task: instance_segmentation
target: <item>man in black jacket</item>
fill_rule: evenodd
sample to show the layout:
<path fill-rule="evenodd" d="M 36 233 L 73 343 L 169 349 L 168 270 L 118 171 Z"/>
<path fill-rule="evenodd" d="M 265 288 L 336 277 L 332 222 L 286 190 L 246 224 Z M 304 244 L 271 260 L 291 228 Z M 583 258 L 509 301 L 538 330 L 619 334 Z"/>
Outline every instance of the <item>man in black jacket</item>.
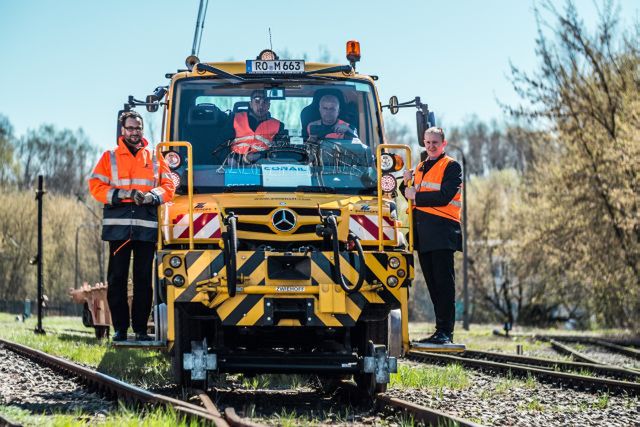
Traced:
<path fill-rule="evenodd" d="M 462 238 L 460 222 L 462 171 L 460 164 L 443 152 L 447 144 L 442 128 L 433 127 L 426 130 L 424 136 L 424 144 L 428 158 L 418 164 L 414 171 L 405 171 L 402 189 L 406 198 L 413 201 L 414 238 L 419 260 L 434 307 L 436 318 L 436 332 L 430 337 L 422 341 L 433 344 L 452 344 L 455 318 L 455 285 L 454 252 L 462 250 Z"/>

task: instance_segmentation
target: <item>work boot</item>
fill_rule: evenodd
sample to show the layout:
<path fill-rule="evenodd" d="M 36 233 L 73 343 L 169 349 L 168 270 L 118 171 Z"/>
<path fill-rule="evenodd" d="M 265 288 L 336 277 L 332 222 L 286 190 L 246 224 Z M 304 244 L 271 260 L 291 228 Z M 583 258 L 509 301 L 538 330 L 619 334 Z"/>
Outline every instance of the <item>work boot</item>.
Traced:
<path fill-rule="evenodd" d="M 125 331 L 116 331 L 113 336 L 112 339 L 113 342 L 119 342 L 126 341 L 128 337 L 127 336 L 127 332 Z"/>
<path fill-rule="evenodd" d="M 146 333 L 136 333 L 135 336 L 135 340 L 138 341 L 153 341 L 153 338 Z"/>
<path fill-rule="evenodd" d="M 449 334 L 441 331 L 436 331 L 433 335 L 425 339 L 418 341 L 424 343 L 440 345 L 448 344 L 452 344 L 453 340 L 453 334 Z"/>

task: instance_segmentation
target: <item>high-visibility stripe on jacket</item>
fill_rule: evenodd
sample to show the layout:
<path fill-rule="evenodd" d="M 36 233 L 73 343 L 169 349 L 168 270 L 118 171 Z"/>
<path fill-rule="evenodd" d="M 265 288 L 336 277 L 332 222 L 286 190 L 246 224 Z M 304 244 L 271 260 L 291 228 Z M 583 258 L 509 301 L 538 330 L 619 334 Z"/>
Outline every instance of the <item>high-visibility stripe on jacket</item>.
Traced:
<path fill-rule="evenodd" d="M 236 137 L 232 140 L 231 147 L 232 152 L 239 154 L 244 154 L 267 150 L 274 137 L 278 132 L 281 124 L 278 120 L 271 118 L 264 121 L 260 122 L 255 131 L 250 127 L 247 112 L 239 112 L 235 114 L 233 125 Z"/>
<path fill-rule="evenodd" d="M 120 200 L 116 195 L 116 190 L 130 190 L 135 189 L 145 193 L 150 192 L 156 195 L 161 204 L 172 200 L 175 190 L 175 186 L 171 178 L 170 171 L 163 157 L 159 158 L 147 148 L 148 142 L 143 137 L 142 146 L 134 156 L 126 146 L 121 136 L 116 149 L 105 151 L 93 171 L 89 179 L 89 189 L 93 197 L 98 201 L 104 204 L 103 211 L 103 218 L 102 239 L 108 241 L 132 239 L 130 240 L 153 241 L 157 240 L 157 207 L 153 205 L 146 205 L 138 206 L 129 199 Z"/>
<path fill-rule="evenodd" d="M 332 132 L 324 136 L 324 138 L 333 139 L 344 139 L 346 132 L 337 133 L 339 132 Z M 349 128 L 350 132 L 353 136 L 357 136 L 348 123 L 340 119 L 339 118 L 334 126 L 343 125 Z M 321 120 L 317 120 L 308 124 L 307 129 L 307 134 L 311 136 L 311 126 L 319 125 L 323 124 Z"/>
<path fill-rule="evenodd" d="M 422 167 L 424 162 L 422 162 L 416 167 L 414 177 L 414 185 L 417 192 L 441 191 L 440 190 L 445 170 L 448 164 L 455 160 L 450 157 L 445 155 L 432 166 L 426 174 L 422 172 Z M 429 214 L 435 215 L 460 222 L 462 202 L 460 187 L 451 201 L 446 206 L 424 207 L 413 206 L 414 208 Z"/>

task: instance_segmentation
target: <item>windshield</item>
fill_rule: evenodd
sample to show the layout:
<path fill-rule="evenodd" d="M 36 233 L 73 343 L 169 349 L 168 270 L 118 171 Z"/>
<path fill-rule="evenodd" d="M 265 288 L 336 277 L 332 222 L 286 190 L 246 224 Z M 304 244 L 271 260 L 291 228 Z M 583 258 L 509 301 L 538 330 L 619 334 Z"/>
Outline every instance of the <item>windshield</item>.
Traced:
<path fill-rule="evenodd" d="M 375 148 L 381 140 L 372 85 L 361 81 L 298 80 L 278 82 L 271 79 L 267 83 L 252 81 L 238 82 L 203 80 L 184 80 L 177 84 L 174 100 L 172 139 L 191 142 L 193 149 L 194 173 L 194 188 L 195 192 L 276 191 L 295 191 L 358 194 L 372 194 L 377 186 L 374 159 Z M 181 175 L 181 183 L 186 184 L 186 164 L 176 171 Z M 186 149 L 181 149 L 181 154 L 186 157 Z M 179 192 L 187 192 L 182 184 Z"/>

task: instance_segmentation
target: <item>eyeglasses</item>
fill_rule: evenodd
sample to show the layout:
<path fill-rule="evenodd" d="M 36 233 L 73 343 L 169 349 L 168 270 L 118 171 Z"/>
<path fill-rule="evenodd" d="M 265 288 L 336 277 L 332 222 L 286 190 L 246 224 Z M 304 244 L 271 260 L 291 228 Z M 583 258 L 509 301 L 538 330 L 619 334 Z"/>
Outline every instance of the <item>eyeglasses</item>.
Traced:
<path fill-rule="evenodd" d="M 124 129 L 130 132 L 140 132 L 144 129 L 141 127 L 124 127 Z"/>

